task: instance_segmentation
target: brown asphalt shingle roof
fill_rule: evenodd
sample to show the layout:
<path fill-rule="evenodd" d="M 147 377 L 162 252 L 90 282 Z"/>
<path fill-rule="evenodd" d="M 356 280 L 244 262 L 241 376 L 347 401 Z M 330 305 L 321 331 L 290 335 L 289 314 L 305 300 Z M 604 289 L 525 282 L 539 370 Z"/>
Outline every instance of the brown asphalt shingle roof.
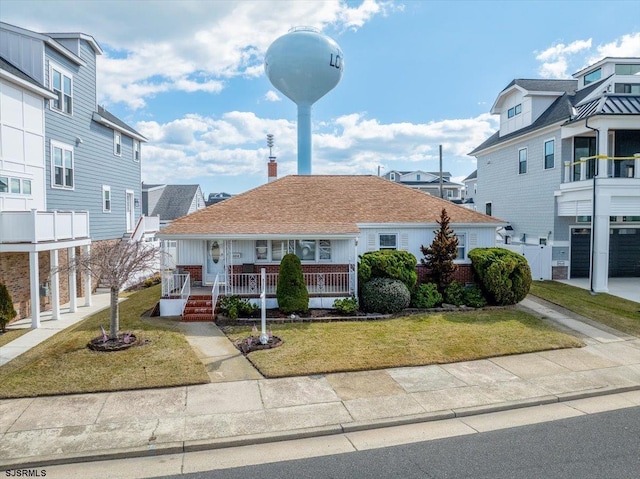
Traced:
<path fill-rule="evenodd" d="M 161 235 L 204 235 L 219 234 L 224 235 L 263 234 L 267 235 L 290 234 L 351 234 L 359 232 L 358 223 L 419 223 L 435 224 L 443 207 L 447 210 L 452 223 L 471 223 L 496 224 L 504 221 L 468 209 L 391 181 L 375 176 L 324 176 L 318 175 L 300 176 L 287 176 L 178 219 L 162 230 Z"/>

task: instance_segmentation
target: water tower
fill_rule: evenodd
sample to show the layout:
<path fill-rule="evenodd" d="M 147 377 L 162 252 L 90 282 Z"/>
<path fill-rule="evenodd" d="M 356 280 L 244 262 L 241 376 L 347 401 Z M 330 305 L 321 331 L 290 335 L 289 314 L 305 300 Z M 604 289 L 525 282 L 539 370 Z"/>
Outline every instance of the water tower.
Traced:
<path fill-rule="evenodd" d="M 311 108 L 313 104 L 337 85 L 342 78 L 344 65 L 343 52 L 335 41 L 311 27 L 295 27 L 272 43 L 265 54 L 265 72 L 273 86 L 295 103 L 298 108 L 298 175 L 311 175 Z"/>

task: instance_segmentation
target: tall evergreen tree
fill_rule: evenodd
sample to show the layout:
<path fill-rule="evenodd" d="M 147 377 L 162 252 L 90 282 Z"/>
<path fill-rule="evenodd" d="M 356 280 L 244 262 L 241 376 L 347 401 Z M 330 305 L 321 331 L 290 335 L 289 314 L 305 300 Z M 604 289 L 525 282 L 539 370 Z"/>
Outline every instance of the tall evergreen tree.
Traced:
<path fill-rule="evenodd" d="M 435 236 L 429 247 L 421 246 L 421 251 L 424 256 L 420 262 L 428 268 L 430 280 L 437 285 L 441 294 L 451 282 L 453 273 L 457 270 L 457 265 L 453 262 L 457 255 L 458 240 L 455 236 L 453 230 L 449 227 L 450 219 L 444 207 L 441 212 L 440 218 L 437 222 L 440 228 L 434 232 Z"/>

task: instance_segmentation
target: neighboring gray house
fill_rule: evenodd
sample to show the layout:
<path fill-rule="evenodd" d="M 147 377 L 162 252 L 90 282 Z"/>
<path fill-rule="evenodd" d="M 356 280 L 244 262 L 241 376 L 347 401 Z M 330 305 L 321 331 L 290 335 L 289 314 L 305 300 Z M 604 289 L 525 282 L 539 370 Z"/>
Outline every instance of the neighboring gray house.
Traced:
<path fill-rule="evenodd" d="M 475 201 L 475 197 L 477 194 L 477 170 L 473 170 L 475 171 L 470 174 L 461 182 L 464 184 L 463 197 L 464 197 L 463 204 L 464 207 L 471 209 L 475 211 L 477 208 Z"/>
<path fill-rule="evenodd" d="M 505 241 L 540 253 L 542 277 L 565 278 L 589 277 L 593 292 L 607 292 L 608 277 L 640 277 L 640 58 L 613 58 L 607 57 L 574 74 L 572 80 L 515 79 L 499 94 L 491 110 L 493 114 L 500 115 L 500 130 L 471 152 L 477 159 L 477 194 L 475 200 L 479 211 L 510 221 L 511 231 L 503 231 Z"/>
<path fill-rule="evenodd" d="M 382 176 L 385 179 L 399 183 L 429 194 L 433 196 L 440 197 L 440 172 L 427 172 L 419 170 L 415 171 L 402 171 L 392 170 Z M 442 197 L 450 201 L 460 202 L 463 198 L 463 185 L 451 180 L 451 173 L 447 172 L 442 172 Z"/>
<path fill-rule="evenodd" d="M 34 328 L 38 326 L 40 310 L 53 309 L 55 318 L 60 303 L 69 302 L 75 311 L 77 294 L 84 294 L 88 303 L 97 279 L 78 273 L 76 280 L 62 281 L 55 275 L 48 281 L 49 270 L 62 263 L 80 247 L 88 252 L 91 242 L 122 239 L 127 234 L 149 233 L 150 229 L 141 222 L 141 143 L 147 140 L 132 128 L 97 104 L 96 59 L 103 51 L 92 36 L 80 33 L 39 33 L 0 22 L 0 54 L 13 83 L 19 82 L 21 77 L 9 71 L 13 69 L 48 93 L 42 101 L 41 140 L 34 141 L 36 129 L 32 109 L 36 101 L 24 95 L 19 99 L 14 87 L 8 87 L 3 97 L 3 115 L 8 108 L 18 116 L 2 128 L 3 160 L 10 160 L 6 165 L 25 163 L 25 169 L 14 169 L 10 177 L 21 180 L 21 186 L 30 185 L 29 190 L 22 188 L 20 202 L 16 193 L 6 192 L 0 210 L 5 218 L 32 205 L 31 231 L 37 236 L 42 232 L 51 230 L 51 235 L 42 235 L 48 239 L 40 244 L 40 236 L 27 241 L 35 246 L 28 257 L 17 251 L 15 256 L 0 263 L 0 270 L 27 262 L 32 284 L 36 273 L 40 269 L 40 308 L 32 307 L 38 300 L 37 287 L 28 295 L 23 287 L 17 284 L 11 292 L 14 301 L 24 304 L 19 316 L 32 315 Z M 71 242 L 58 258 L 58 250 L 50 247 L 60 241 L 68 228 L 71 239 L 87 238 L 87 240 Z M 14 107 L 19 100 L 24 106 L 24 114 Z"/>
<path fill-rule="evenodd" d="M 199 185 L 147 185 L 143 184 L 142 188 L 143 200 L 143 213 L 148 216 L 159 216 L 160 220 L 160 228 L 164 228 L 174 220 L 192 213 L 206 207 L 204 196 Z"/>

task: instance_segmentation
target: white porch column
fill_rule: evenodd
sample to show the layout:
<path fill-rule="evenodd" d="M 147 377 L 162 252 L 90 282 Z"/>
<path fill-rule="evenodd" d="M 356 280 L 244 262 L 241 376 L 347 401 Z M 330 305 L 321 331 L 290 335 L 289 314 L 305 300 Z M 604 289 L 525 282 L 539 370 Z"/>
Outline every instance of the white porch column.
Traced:
<path fill-rule="evenodd" d="M 70 306 L 69 311 L 72 313 L 76 312 L 77 306 L 76 270 L 74 265 L 75 261 L 75 248 L 67 248 L 68 256 L 69 265 L 70 265 L 68 278 L 69 284 L 69 296 Z"/>
<path fill-rule="evenodd" d="M 607 159 L 598 159 L 598 174 L 595 179 L 593 185 L 594 190 L 595 204 L 592 221 L 592 239 L 593 243 L 592 250 L 592 269 L 590 279 L 593 292 L 608 292 L 609 237 L 609 233 L 610 197 L 599 193 L 598 184 L 600 180 L 607 177 Z M 608 139 L 607 130 L 600 130 L 598 140 L 598 155 L 606 157 L 608 149 Z"/>
<path fill-rule="evenodd" d="M 58 249 L 54 249 L 50 251 L 51 283 L 52 320 L 60 320 L 60 295 L 59 280 L 60 276 L 57 270 L 59 264 Z"/>
<path fill-rule="evenodd" d="M 40 327 L 40 316 L 39 283 L 39 268 L 38 251 L 31 251 L 29 254 L 30 276 L 30 285 L 31 307 L 31 327 L 35 329 Z"/>
<path fill-rule="evenodd" d="M 91 295 L 92 289 L 92 280 L 90 268 L 86 268 L 84 272 L 84 280 L 85 302 L 85 306 L 90 307 L 92 299 Z M 87 246 L 83 246 L 83 255 L 88 256 L 90 255 L 90 245 L 85 245 Z"/>

